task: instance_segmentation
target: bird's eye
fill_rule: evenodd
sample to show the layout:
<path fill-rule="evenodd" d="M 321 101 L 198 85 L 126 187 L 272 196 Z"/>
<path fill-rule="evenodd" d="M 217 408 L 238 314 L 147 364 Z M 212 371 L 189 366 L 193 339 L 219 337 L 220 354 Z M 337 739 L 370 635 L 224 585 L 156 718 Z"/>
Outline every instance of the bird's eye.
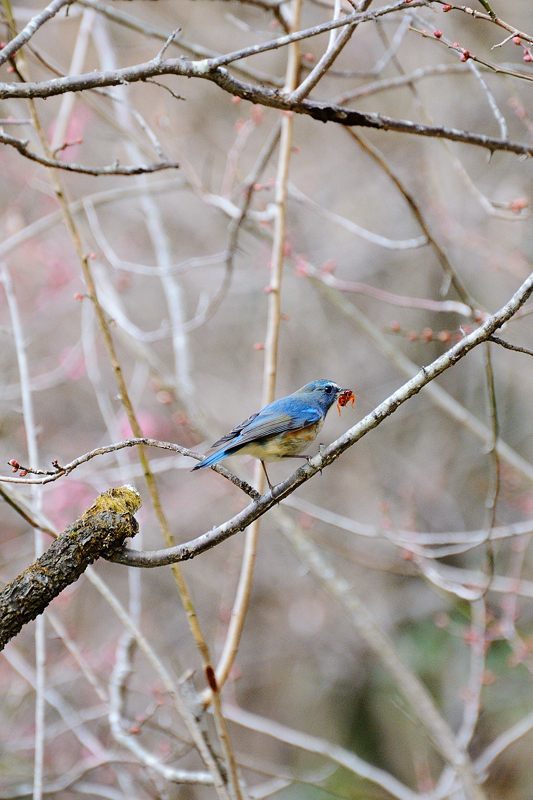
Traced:
<path fill-rule="evenodd" d="M 327 385 L 325 388 L 325 392 L 329 394 L 331 394 L 333 391 L 333 386 L 331 385 Z"/>

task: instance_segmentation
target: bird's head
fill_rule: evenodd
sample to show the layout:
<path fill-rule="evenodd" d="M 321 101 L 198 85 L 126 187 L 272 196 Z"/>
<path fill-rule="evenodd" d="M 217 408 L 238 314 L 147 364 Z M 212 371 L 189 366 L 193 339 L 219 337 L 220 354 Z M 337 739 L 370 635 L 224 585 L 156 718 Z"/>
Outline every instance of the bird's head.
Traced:
<path fill-rule="evenodd" d="M 298 390 L 296 394 L 304 394 L 317 403 L 325 410 L 326 412 L 344 390 L 333 381 L 325 379 L 317 379 L 305 385 Z"/>

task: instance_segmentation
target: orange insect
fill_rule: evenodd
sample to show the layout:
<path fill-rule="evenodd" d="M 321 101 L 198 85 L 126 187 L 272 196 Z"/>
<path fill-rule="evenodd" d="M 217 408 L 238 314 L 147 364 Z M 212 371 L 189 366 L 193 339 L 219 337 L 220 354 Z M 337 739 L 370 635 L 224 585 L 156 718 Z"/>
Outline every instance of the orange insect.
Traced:
<path fill-rule="evenodd" d="M 352 390 L 347 389 L 341 392 L 337 400 L 336 406 L 339 414 L 339 417 L 341 413 L 341 409 L 349 403 L 354 407 L 356 400 L 356 396 Z"/>

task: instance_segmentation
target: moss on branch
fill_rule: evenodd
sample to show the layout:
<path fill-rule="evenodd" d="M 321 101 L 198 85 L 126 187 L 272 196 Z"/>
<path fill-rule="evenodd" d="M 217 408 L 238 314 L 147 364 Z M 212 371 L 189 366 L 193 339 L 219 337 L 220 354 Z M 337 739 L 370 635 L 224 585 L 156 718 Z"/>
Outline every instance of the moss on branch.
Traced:
<path fill-rule="evenodd" d="M 131 487 L 123 486 L 109 490 L 98 496 L 94 504 L 75 522 L 64 531 L 39 558 L 8 583 L 0 594 L 0 650 L 20 631 L 23 626 L 43 612 L 50 602 L 66 587 L 76 581 L 86 568 L 98 558 L 108 556 L 123 545 L 126 539 L 135 535 L 138 529 L 134 515 L 141 505 L 141 499 L 137 491 Z"/>

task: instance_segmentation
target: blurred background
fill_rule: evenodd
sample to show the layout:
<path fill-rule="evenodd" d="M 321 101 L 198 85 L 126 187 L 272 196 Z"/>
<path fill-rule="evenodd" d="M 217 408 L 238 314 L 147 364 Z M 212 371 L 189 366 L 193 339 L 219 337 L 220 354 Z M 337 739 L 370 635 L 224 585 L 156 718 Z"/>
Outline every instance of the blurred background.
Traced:
<path fill-rule="evenodd" d="M 393 641 L 404 664 L 423 680 L 452 729 L 459 731 L 472 711 L 469 751 L 475 762 L 499 736 L 525 717 L 530 725 L 486 768 L 486 798 L 531 800 L 533 577 L 529 544 L 533 523 L 532 358 L 491 345 L 495 406 L 487 387 L 487 350 L 480 346 L 262 519 L 252 595 L 236 660 L 224 691 L 233 746 L 253 797 L 388 800 L 389 792 L 329 759 L 243 725 L 240 709 L 346 748 L 429 798 L 443 766 L 435 747 L 378 656 L 370 650 L 342 600 L 305 559 L 305 542 L 310 543 Z M 36 100 L 3 101 L 3 130 L 40 148 L 34 112 L 57 159 L 94 166 L 179 161 L 179 169 L 138 176 L 60 174 L 144 435 L 201 450 L 261 406 L 279 146 L 263 158 L 283 115 L 279 111 L 238 100 L 208 81 L 163 76 L 155 82 Z M 280 396 L 319 376 L 356 391 L 357 406 L 330 412 L 319 441 L 332 441 L 477 324 L 449 277 L 454 272 L 475 308 L 492 312 L 507 302 L 531 270 L 531 162 L 512 154 L 397 132 L 346 128 L 295 114 L 290 155 L 276 395 Z M 3 474 L 10 459 L 45 469 L 132 434 L 77 258 L 57 201 L 51 173 L 4 145 L 1 151 L 0 427 Z M 393 117 L 532 143 L 532 65 L 527 41 L 505 41 L 509 30 L 433 3 L 361 24 L 311 97 Z M 214 788 L 168 784 L 114 738 L 108 719 L 108 684 L 124 627 L 94 583 L 83 577 L 53 603 L 45 625 L 46 657 L 44 786 L 52 797 L 210 798 Z M 234 50 L 281 35 L 291 4 L 223 2 L 111 2 L 82 0 L 41 27 L 17 61 L 21 76 L 2 66 L 1 81 L 46 81 L 58 75 L 113 69 L 151 60 L 174 29 L 182 29 L 165 55 L 195 58 Z M 131 612 L 174 677 L 193 669 L 196 688 L 203 689 L 202 664 L 169 568 L 136 571 L 102 561 L 93 569 Z M 132 482 L 143 496 L 137 549 L 165 546 L 135 450 L 124 450 L 86 463 L 67 477 L 37 488 L 1 484 L 7 493 L 60 532 L 109 487 Z M 0 797 L 31 796 L 34 771 L 34 624 L 9 645 L 0 664 L 1 685 Z M 241 491 L 212 471 L 190 474 L 193 460 L 151 448 L 148 454 L 175 541 L 187 541 L 231 517 L 248 503 Z M 225 640 L 243 556 L 243 535 L 238 535 L 182 567 L 215 663 Z M 140 728 L 135 739 L 164 762 L 199 769 L 202 762 L 183 742 L 184 731 L 147 660 L 136 654 L 123 714 Z M 7 582 L 35 557 L 31 527 L 7 502 L 1 503 L 0 578 Z M 242 81 L 280 88 L 285 81 L 286 47 L 235 63 L 229 70 Z M 500 333 L 514 344 L 533 348 L 530 305 Z M 494 9 L 519 31 L 531 27 L 530 2 L 511 0 Z M 303 0 L 299 28 L 320 24 L 334 13 L 329 0 Z M 306 76 L 327 47 L 328 34 L 301 42 L 301 77 Z M 479 600 L 491 526 L 496 534 L 493 582 L 483 601 Z M 12 11 L 20 30 L 41 8 L 41 3 L 14 3 Z M 254 482 L 253 459 L 226 462 L 240 476 Z M 298 465 L 283 461 L 268 468 L 277 483 Z M 491 452 L 494 407 L 502 447 L 498 461 Z M 9 39 L 9 5 L 3 5 L 3 39 Z M 460 61 L 459 46 L 485 62 Z M 496 466 L 499 483 L 492 521 Z"/>

